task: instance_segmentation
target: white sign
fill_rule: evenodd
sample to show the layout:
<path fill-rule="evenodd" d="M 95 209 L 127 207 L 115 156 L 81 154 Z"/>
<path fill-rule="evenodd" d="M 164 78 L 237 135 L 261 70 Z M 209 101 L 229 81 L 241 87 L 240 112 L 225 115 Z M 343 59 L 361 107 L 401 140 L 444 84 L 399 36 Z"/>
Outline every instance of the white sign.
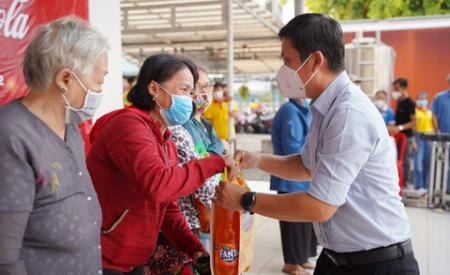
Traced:
<path fill-rule="evenodd" d="M 9 8 L 5 9 L 0 9 L 0 36 L 2 35 L 7 38 L 19 39 L 23 39 L 27 33 L 29 29 L 28 22 L 29 16 L 28 14 L 20 13 L 23 4 L 28 2 L 31 0 L 13 0 L 13 1 Z"/>

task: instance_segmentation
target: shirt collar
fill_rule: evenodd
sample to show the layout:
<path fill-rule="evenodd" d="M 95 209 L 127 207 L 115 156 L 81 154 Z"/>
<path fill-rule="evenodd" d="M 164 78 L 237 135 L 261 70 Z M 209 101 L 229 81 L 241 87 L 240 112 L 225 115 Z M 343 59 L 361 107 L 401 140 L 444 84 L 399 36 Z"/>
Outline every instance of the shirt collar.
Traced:
<path fill-rule="evenodd" d="M 332 104 L 342 89 L 351 82 L 346 72 L 344 71 L 337 75 L 337 76 L 322 93 L 313 103 L 310 107 L 316 110 L 324 116 L 329 110 Z"/>

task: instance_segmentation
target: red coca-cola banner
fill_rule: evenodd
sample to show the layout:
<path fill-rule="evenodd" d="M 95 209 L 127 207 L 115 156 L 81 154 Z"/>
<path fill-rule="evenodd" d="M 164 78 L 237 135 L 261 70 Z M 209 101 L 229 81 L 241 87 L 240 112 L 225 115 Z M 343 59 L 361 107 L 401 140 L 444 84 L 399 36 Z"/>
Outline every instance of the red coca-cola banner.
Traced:
<path fill-rule="evenodd" d="M 71 15 L 75 15 L 85 19 L 88 19 L 88 0 L 66 0 L 62 1 L 48 0 L 0 0 L 0 105 L 21 97 L 27 93 L 27 88 L 24 82 L 22 70 L 23 53 L 33 37 L 34 30 L 40 25 L 64 16 Z"/>

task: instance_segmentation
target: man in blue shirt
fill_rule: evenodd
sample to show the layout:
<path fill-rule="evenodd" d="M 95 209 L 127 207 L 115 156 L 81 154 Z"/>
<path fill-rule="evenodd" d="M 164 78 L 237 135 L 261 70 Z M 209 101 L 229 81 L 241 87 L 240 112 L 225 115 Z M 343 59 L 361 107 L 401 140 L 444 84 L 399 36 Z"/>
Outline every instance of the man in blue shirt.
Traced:
<path fill-rule="evenodd" d="M 431 110 L 433 114 L 433 121 L 434 127 L 439 133 L 443 133 L 450 134 L 450 73 L 447 79 L 449 85 L 448 89 L 437 94 L 434 99 L 431 106 Z M 450 174 L 448 177 L 447 192 L 450 193 Z M 450 171 L 450 167 L 449 167 L 447 171 Z M 450 159 L 449 162 L 450 164 Z"/>
<path fill-rule="evenodd" d="M 273 150 L 274 155 L 285 156 L 302 152 L 311 123 L 311 114 L 309 108 L 309 99 L 290 99 L 280 107 L 273 121 L 271 130 Z M 313 230 L 312 222 L 290 222 L 280 221 L 280 229 L 284 262 L 283 272 L 288 274 L 305 275 L 310 274 L 304 271 L 304 268 L 314 268 L 314 264 L 308 262 L 308 258 L 317 255 L 317 240 Z M 270 179 L 270 186 L 271 190 L 275 190 L 280 194 L 295 192 L 304 192 L 308 190 L 310 183 L 309 181 L 292 181 L 283 179 L 272 175 Z"/>
<path fill-rule="evenodd" d="M 450 133 L 450 73 L 448 79 L 449 88 L 446 90 L 439 93 L 435 96 L 431 106 L 431 110 L 433 114 L 433 118 L 435 126 L 435 129 L 442 133 Z"/>
<path fill-rule="evenodd" d="M 284 64 L 277 75 L 278 85 L 288 94 L 311 98 L 312 126 L 303 153 L 286 156 L 238 151 L 235 156 L 242 168 L 258 168 L 281 178 L 300 181 L 311 180 L 311 185 L 307 192 L 298 192 L 280 195 L 249 192 L 238 186 L 225 181 L 217 188 L 216 199 L 219 204 L 229 209 L 243 209 L 284 221 L 313 221 L 314 230 L 319 242 L 324 248 L 317 261 L 314 275 L 351 274 L 419 274 L 419 268 L 412 249 L 409 221 L 400 198 L 395 153 L 392 148 L 384 121 L 371 101 L 357 86 L 352 83 L 344 69 L 344 47 L 342 29 L 337 21 L 324 14 L 302 14 L 297 16 L 281 29 L 279 33 Z"/>

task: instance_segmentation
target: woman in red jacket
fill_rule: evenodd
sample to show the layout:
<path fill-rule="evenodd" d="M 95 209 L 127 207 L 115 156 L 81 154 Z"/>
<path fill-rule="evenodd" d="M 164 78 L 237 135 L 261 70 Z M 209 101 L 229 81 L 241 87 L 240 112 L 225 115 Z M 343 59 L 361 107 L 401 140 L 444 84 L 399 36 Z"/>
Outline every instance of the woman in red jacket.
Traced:
<path fill-rule="evenodd" d="M 159 54 L 147 58 L 140 71 L 137 82 L 127 96 L 133 107 L 112 112 L 99 119 L 91 132 L 92 147 L 87 159 L 87 163 L 102 209 L 103 218 L 101 239 L 104 274 L 143 274 L 142 264 L 153 254 L 159 232 L 162 231 L 177 249 L 186 253 L 195 259 L 206 253 L 198 238 L 189 228 L 175 199 L 195 192 L 208 178 L 222 171 L 225 166 L 225 159 L 217 155 L 208 158 L 193 160 L 179 167 L 176 147 L 170 137 L 168 126 L 184 124 L 189 118 L 192 112 L 192 100 L 189 94 L 194 88 L 198 76 L 194 63 L 168 54 Z"/>

